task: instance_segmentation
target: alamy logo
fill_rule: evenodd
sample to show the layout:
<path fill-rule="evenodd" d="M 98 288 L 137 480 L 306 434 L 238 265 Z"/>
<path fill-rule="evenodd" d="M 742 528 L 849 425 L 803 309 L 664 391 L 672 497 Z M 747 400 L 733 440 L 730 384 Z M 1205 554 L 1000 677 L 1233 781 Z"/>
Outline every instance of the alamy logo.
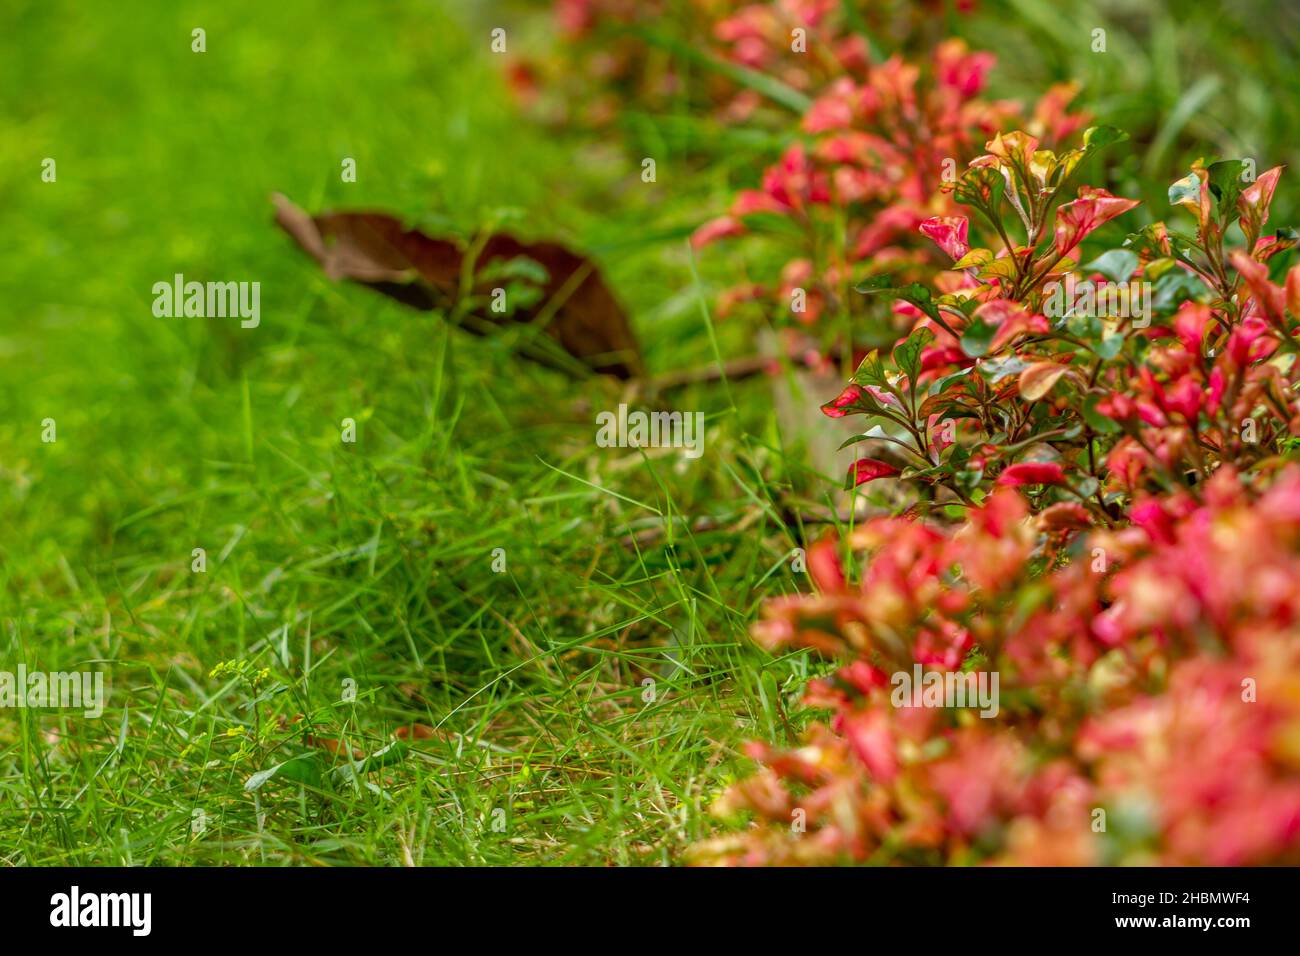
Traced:
<path fill-rule="evenodd" d="M 995 717 L 999 711 L 999 672 L 941 672 L 934 670 L 923 673 L 922 664 L 914 664 L 913 672 L 899 671 L 892 675 L 891 704 L 895 707 L 928 707 L 933 708 L 980 707 L 980 716 L 984 718 Z"/>
<path fill-rule="evenodd" d="M 242 328 L 256 328 L 260 322 L 260 282 L 185 282 L 183 274 L 176 274 L 172 282 L 159 281 L 151 288 L 154 296 L 153 315 L 160 318 L 191 317 L 213 317 L 217 318 L 240 317 Z"/>
<path fill-rule="evenodd" d="M 703 454 L 704 436 L 704 412 L 658 412 L 648 413 L 640 410 L 629 412 L 627 404 L 619 404 L 617 413 L 605 410 L 595 416 L 598 427 L 596 442 L 599 447 L 659 447 L 682 448 L 686 458 L 697 459 Z"/>
<path fill-rule="evenodd" d="M 1064 283 L 1053 281 L 1044 285 L 1044 314 L 1051 319 L 1071 316 L 1133 319 L 1132 326 L 1138 329 L 1147 328 L 1151 323 L 1152 283 L 1141 281 L 1115 282 L 1104 280 L 1093 282 L 1077 282 L 1073 273 L 1066 275 Z"/>
<path fill-rule="evenodd" d="M 148 936 L 151 931 L 151 893 L 81 893 L 78 886 L 73 885 L 69 893 L 59 893 L 52 896 L 50 922 L 52 927 L 131 927 L 134 936 Z"/>
<path fill-rule="evenodd" d="M 104 675 L 102 671 L 62 672 L 28 671 L 25 665 L 20 664 L 16 672 L 0 671 L 0 708 L 36 708 L 81 709 L 86 718 L 99 718 L 104 708 Z"/>

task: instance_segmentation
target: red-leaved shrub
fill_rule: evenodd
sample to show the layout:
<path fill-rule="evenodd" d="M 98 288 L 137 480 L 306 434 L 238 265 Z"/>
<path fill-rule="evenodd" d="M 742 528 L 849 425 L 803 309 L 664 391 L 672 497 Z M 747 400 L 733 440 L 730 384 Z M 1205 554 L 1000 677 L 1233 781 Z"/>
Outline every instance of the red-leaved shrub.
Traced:
<path fill-rule="evenodd" d="M 818 593 L 771 600 L 753 633 L 771 648 L 809 648 L 842 662 L 832 674 L 809 684 L 804 702 L 827 712 L 792 750 L 752 744 L 760 768 L 721 797 L 719 812 L 749 817 L 742 828 L 696 847 L 697 862 L 780 863 L 1258 864 L 1300 862 L 1300 467 L 1294 459 L 1300 266 L 1275 285 L 1267 263 L 1296 240 L 1289 229 L 1263 234 L 1280 168 L 1250 180 L 1241 161 L 1200 165 L 1170 188 L 1170 201 L 1195 216 L 1194 237 L 1157 222 L 1080 267 L 1080 242 L 1136 204 L 1085 185 L 1067 199 L 1069 177 L 1089 153 L 1123 135 L 1094 127 L 1076 150 L 1054 155 L 1023 131 L 994 137 L 952 188 L 955 200 L 974 210 L 988 245 L 972 247 L 965 217 L 935 217 L 919 226 L 955 262 L 935 288 L 876 279 L 860 291 L 890 294 L 916 325 L 890 355 L 868 354 L 847 389 L 822 409 L 832 417 L 863 415 L 871 426 L 861 438 L 879 449 L 853 466 L 849 482 L 893 481 L 914 489 L 914 507 L 813 545 L 807 563 Z M 979 707 L 953 691 L 980 688 Z"/>
<path fill-rule="evenodd" d="M 862 81 L 846 75 L 831 83 L 813 102 L 800 123 L 800 136 L 763 175 L 758 188 L 738 191 L 726 215 L 704 223 L 692 238 L 697 249 L 723 238 L 761 231 L 785 258 L 777 283 L 748 283 L 723 293 L 718 312 L 724 317 L 743 301 L 758 300 L 770 312 L 814 329 L 828 349 L 851 350 L 858 342 L 844 340 L 844 321 L 851 320 L 856 340 L 893 342 L 898 326 L 852 291 L 856 283 L 886 270 L 910 280 L 932 280 L 944 261 L 922 235 L 930 235 L 950 254 L 962 240 L 940 233 L 958 209 L 944 188 L 989 136 L 1022 117 L 1019 104 L 980 98 L 993 57 L 969 51 L 960 40 L 941 43 L 923 69 L 896 56 L 867 68 Z M 1052 143 L 1069 138 L 1087 118 L 1065 111 L 1076 90 L 1063 84 L 1041 98 L 1030 125 Z"/>

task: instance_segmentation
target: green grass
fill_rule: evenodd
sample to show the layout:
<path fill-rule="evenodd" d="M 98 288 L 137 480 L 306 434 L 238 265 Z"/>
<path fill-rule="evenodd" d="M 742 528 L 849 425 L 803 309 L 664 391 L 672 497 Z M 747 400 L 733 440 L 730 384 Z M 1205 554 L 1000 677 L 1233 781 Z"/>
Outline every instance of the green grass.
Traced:
<path fill-rule="evenodd" d="M 0 669 L 104 669 L 112 697 L 99 721 L 64 712 L 0 711 L 0 859 L 9 864 L 302 864 L 665 863 L 705 829 L 707 808 L 748 736 L 781 739 L 807 662 L 773 659 L 751 646 L 746 633 L 761 598 L 799 586 L 784 557 L 794 542 L 772 518 L 773 485 L 812 481 L 790 475 L 758 381 L 679 395 L 675 404 L 710 415 L 704 459 L 594 447 L 594 411 L 617 406 L 621 393 L 606 381 L 573 382 L 516 360 L 506 342 L 474 341 L 362 289 L 332 284 L 271 225 L 268 194 L 279 189 L 305 205 L 389 208 L 435 230 L 466 230 L 508 216 L 518 230 L 599 250 L 611 281 L 637 315 L 653 368 L 703 364 L 714 353 L 680 233 L 700 211 L 663 203 L 638 177 L 640 163 L 522 124 L 501 88 L 482 24 L 452 12 L 459 4 L 162 3 L 126 18 L 101 5 L 11 2 L 3 15 L 4 298 L 10 305 L 0 338 L 0 562 L 3 596 Z M 150 286 L 179 272 L 188 278 L 262 282 L 262 326 L 242 331 L 235 320 L 154 318 Z M 301 713 L 316 735 L 374 755 L 413 721 L 438 732 L 362 766 L 303 740 Z M 209 674 L 229 659 L 270 671 L 259 688 Z M 287 760 L 286 768 L 252 792 L 247 779 Z M 341 157 L 358 159 L 358 183 L 340 182 Z M 207 53 L 190 52 L 191 27 L 207 29 Z M 56 158 L 58 182 L 40 182 L 43 157 Z M 357 443 L 339 440 L 344 417 L 358 421 Z M 207 573 L 191 572 L 191 550 L 207 549 Z M 41 442 L 43 419 L 56 420 L 57 442 Z M 492 571 L 493 549 L 505 549 L 506 573 Z"/>
<path fill-rule="evenodd" d="M 505 24 L 514 44 L 547 42 L 529 8 L 412 0 L 349 4 L 310 0 L 161 1 L 129 5 L 7 0 L 0 24 L 0 424 L 0 670 L 102 668 L 112 691 L 102 719 L 64 712 L 0 711 L 0 860 L 9 864 L 664 864 L 713 826 L 706 807 L 744 763 L 745 739 L 791 740 L 805 719 L 793 708 L 813 664 L 801 654 L 775 658 L 754 647 L 747 632 L 764 598 L 809 587 L 790 567 L 789 551 L 818 530 L 787 527 L 790 501 L 825 506 L 837 483 L 810 471 L 798 436 L 780 432 L 766 380 L 702 386 L 672 396 L 673 407 L 709 415 L 705 457 L 595 448 L 595 415 L 626 397 L 605 380 L 572 381 L 518 360 L 508 338 L 475 341 L 358 287 L 332 284 L 272 226 L 269 194 L 280 190 L 305 207 L 387 208 L 433 231 L 466 233 L 493 222 L 593 251 L 634 317 L 652 370 L 687 368 L 752 349 L 749 329 L 712 322 L 702 305 L 744 265 L 715 254 L 696 273 L 682 239 L 778 139 L 761 133 L 714 134 L 685 113 L 630 114 L 619 133 L 563 133 L 521 121 L 488 48 L 488 29 Z M 242 331 L 235 320 L 154 318 L 150 287 L 180 271 L 189 279 L 262 282 L 262 326 Z M 1262 156 L 1286 138 L 1268 105 L 1270 60 L 1241 89 Z M 1143 85 L 1102 96 L 1157 138 L 1184 82 L 1142 108 Z M 1199 121 L 1178 121 L 1157 167 L 1192 155 Z M 1013 80 L 1032 87 L 1057 77 L 1034 58 L 1005 55 Z M 1009 51 L 1062 28 L 1045 13 L 1018 32 L 997 31 Z M 212 673 L 229 660 L 267 671 L 257 683 Z M 434 727 L 434 736 L 392 746 L 398 727 Z M 638 179 L 647 147 L 660 164 L 656 185 Z M 1155 196 L 1168 169 L 1132 171 Z M 358 182 L 340 182 L 342 158 L 357 159 Z M 192 28 L 207 30 L 207 53 L 190 52 Z M 355 445 L 339 440 L 344 417 L 359 423 Z M 40 181 L 43 158 L 57 160 L 57 183 Z M 192 549 L 206 549 L 207 572 L 191 571 Z M 969 25 L 972 36 L 999 28 L 993 16 Z M 53 418 L 58 441 L 41 442 L 42 420 Z"/>

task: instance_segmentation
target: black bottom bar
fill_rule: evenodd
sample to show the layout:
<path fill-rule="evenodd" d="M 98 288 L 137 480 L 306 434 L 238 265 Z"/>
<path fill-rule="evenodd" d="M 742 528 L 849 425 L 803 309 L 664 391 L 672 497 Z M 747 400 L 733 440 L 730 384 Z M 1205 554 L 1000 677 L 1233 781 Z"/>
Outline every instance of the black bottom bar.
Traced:
<path fill-rule="evenodd" d="M 937 940 L 934 933 L 953 933 L 953 943 L 980 934 L 990 946 L 1033 930 L 1058 941 L 1097 936 L 1161 938 L 1170 933 L 1226 941 L 1255 930 L 1286 931 L 1295 925 L 1296 869 L 1132 869 L 1098 870 L 952 869 L 761 870 L 565 869 L 364 870 L 360 869 L 0 869 L 0 908 L 6 927 L 23 940 L 30 934 L 112 938 L 123 942 L 292 943 L 367 944 L 428 932 L 430 943 L 468 937 L 526 945 L 539 934 L 571 944 L 608 947 L 658 935 L 665 946 L 686 932 L 693 943 L 714 938 L 731 946 L 747 936 L 769 946 L 784 938 L 805 946 L 820 938 L 858 937 L 864 946 L 887 939 Z"/>

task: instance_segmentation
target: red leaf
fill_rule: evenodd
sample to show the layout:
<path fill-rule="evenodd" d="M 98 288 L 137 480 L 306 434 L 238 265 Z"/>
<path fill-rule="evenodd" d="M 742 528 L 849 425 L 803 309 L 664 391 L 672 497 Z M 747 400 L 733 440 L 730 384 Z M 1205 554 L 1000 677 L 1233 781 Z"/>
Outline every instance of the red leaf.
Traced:
<path fill-rule="evenodd" d="M 854 462 L 850 470 L 854 487 L 879 478 L 897 475 L 900 470 L 886 462 L 868 458 L 862 458 Z"/>
<path fill-rule="evenodd" d="M 1008 466 L 997 479 L 998 485 L 1029 485 L 1040 484 L 1061 485 L 1065 484 L 1065 476 L 1060 464 L 1052 462 L 1023 462 Z"/>

